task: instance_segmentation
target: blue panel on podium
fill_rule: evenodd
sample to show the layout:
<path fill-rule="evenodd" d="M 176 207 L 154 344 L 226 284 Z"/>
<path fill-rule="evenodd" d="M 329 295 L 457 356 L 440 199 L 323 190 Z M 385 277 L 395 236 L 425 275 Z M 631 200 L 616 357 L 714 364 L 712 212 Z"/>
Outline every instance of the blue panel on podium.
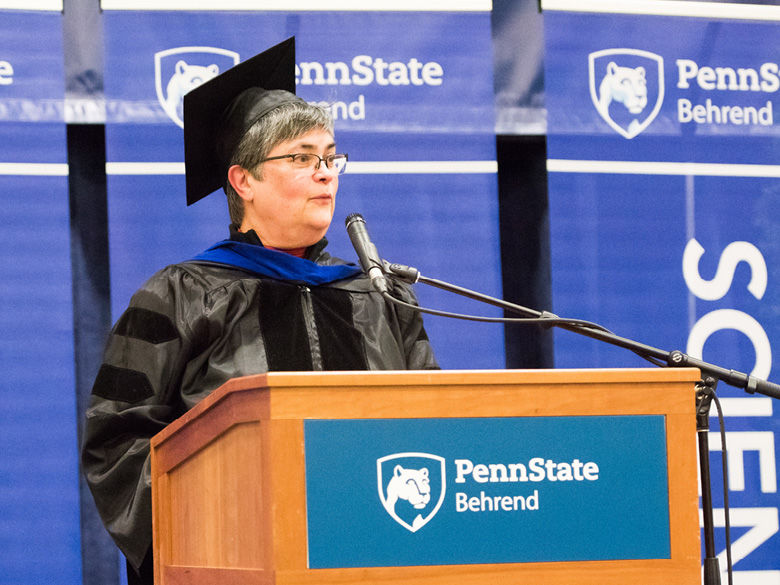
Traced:
<path fill-rule="evenodd" d="M 664 416 L 573 416 L 561 417 L 305 421 L 306 475 L 309 568 L 366 567 L 671 558 L 665 420 Z"/>

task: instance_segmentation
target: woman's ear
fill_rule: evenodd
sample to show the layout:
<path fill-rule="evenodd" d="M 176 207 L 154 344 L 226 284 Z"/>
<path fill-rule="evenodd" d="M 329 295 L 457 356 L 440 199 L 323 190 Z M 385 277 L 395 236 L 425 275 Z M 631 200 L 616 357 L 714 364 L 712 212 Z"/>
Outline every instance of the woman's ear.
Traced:
<path fill-rule="evenodd" d="M 253 198 L 253 193 L 249 179 L 251 174 L 248 170 L 238 165 L 232 165 L 228 170 L 227 176 L 229 182 L 238 195 L 243 199 L 250 202 Z"/>

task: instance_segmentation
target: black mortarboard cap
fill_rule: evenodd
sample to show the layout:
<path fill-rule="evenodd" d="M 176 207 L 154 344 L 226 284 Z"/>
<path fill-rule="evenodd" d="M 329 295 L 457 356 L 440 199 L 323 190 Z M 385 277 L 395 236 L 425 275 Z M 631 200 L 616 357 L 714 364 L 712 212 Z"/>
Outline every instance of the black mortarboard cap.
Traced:
<path fill-rule="evenodd" d="M 295 43 L 292 37 L 279 44 L 237 65 L 186 94 L 183 102 L 184 142 L 187 206 L 195 202 L 224 186 L 231 156 L 246 132 L 257 120 L 281 104 L 301 99 L 295 96 Z"/>

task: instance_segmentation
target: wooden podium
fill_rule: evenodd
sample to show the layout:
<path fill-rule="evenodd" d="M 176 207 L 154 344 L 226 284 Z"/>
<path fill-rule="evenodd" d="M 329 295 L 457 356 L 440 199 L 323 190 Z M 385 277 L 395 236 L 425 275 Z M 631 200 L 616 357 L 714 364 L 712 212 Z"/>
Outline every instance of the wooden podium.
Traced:
<path fill-rule="evenodd" d="M 625 369 L 621 370 L 442 371 L 327 373 L 272 373 L 231 380 L 153 438 L 151 444 L 155 577 L 156 585 L 352 584 L 418 584 L 537 583 L 547 585 L 607 584 L 695 584 L 700 582 L 700 556 L 694 383 L 701 375 L 694 369 Z M 307 420 L 450 419 L 481 417 L 617 417 L 625 415 L 662 415 L 665 427 L 668 484 L 669 558 L 403 566 L 387 566 L 311 569 L 308 565 L 306 467 L 304 429 Z"/>

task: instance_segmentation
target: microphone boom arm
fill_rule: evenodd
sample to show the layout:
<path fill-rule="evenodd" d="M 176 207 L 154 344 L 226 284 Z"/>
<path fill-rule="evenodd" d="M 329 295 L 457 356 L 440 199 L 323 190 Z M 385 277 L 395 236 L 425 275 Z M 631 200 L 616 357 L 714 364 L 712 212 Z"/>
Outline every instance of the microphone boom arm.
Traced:
<path fill-rule="evenodd" d="M 416 269 L 401 265 L 384 263 L 385 270 L 410 283 L 420 282 L 456 294 L 526 316 L 528 319 L 477 319 L 488 321 L 519 322 L 527 321 L 531 324 L 538 324 L 548 327 L 554 326 L 619 347 L 630 350 L 657 365 L 675 367 L 694 367 L 699 369 L 703 375 L 712 377 L 732 386 L 743 389 L 750 394 L 757 393 L 780 400 L 780 385 L 753 376 L 718 366 L 690 356 L 678 350 L 666 351 L 626 338 L 618 336 L 597 324 L 573 319 L 566 319 L 545 311 L 541 312 L 439 280 L 424 277 Z M 423 312 L 433 312 L 413 305 L 408 305 Z M 401 303 L 388 294 L 384 294 L 385 298 Z M 440 311 L 432 313 L 447 316 Z"/>

